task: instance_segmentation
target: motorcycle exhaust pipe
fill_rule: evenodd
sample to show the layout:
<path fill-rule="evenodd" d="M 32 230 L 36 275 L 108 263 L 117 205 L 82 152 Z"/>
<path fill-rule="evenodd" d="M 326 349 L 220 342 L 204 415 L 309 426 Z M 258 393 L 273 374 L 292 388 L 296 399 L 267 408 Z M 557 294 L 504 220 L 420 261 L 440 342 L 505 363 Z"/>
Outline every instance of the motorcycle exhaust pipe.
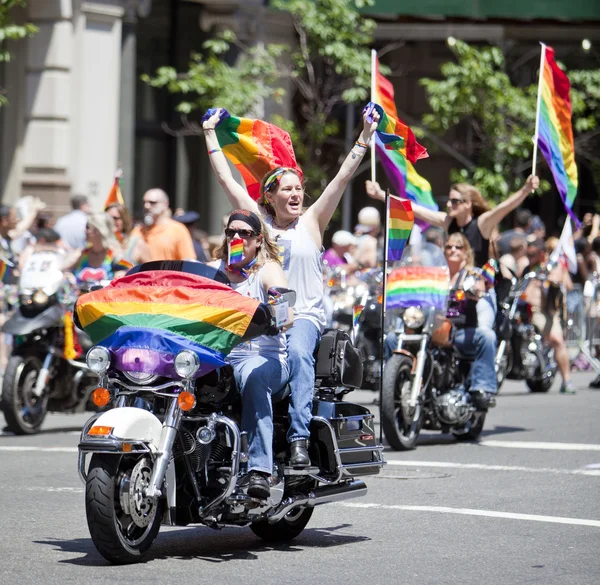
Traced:
<path fill-rule="evenodd" d="M 268 518 L 268 522 L 272 524 L 276 523 L 293 510 L 300 507 L 313 507 L 321 504 L 345 500 L 364 496 L 367 492 L 367 486 L 363 481 L 354 479 L 342 483 L 318 487 L 313 490 L 307 495 L 299 495 L 288 498 L 282 502 L 277 512 Z"/>

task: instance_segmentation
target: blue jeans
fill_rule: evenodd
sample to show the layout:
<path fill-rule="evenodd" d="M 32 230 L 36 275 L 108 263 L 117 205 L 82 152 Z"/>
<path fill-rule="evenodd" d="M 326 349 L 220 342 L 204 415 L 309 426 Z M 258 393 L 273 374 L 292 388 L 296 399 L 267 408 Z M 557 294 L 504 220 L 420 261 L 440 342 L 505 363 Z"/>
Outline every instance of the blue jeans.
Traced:
<path fill-rule="evenodd" d="M 309 425 L 312 418 L 312 405 L 315 381 L 315 363 L 314 352 L 321 336 L 320 332 L 316 325 L 306 319 L 296 319 L 294 325 L 286 332 L 286 338 L 290 376 L 289 382 L 291 392 L 289 412 L 290 422 L 290 428 L 287 434 L 288 442 L 298 439 L 307 439 L 310 435 Z"/>
<path fill-rule="evenodd" d="M 497 310 L 497 300 L 495 288 L 491 288 L 477 303 L 477 318 L 478 326 L 494 330 Z"/>
<path fill-rule="evenodd" d="M 471 390 L 482 390 L 486 392 L 497 393 L 497 381 L 495 369 L 496 339 L 496 335 L 494 331 L 486 327 L 456 329 L 453 342 L 460 352 L 468 356 L 475 356 L 469 377 Z"/>
<path fill-rule="evenodd" d="M 273 452 L 273 418 L 271 396 L 280 392 L 288 382 L 289 372 L 287 365 L 274 358 L 259 356 L 250 356 L 229 359 L 234 369 L 235 378 L 243 397 L 242 416 L 242 430 L 248 432 L 248 447 L 249 455 L 248 470 L 254 470 L 272 474 Z"/>

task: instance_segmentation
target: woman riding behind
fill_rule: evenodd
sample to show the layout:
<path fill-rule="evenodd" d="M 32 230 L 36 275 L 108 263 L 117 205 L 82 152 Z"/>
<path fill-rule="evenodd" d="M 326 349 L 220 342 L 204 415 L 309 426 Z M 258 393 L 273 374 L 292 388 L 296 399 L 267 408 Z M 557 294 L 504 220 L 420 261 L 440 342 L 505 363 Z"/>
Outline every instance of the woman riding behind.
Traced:
<path fill-rule="evenodd" d="M 262 336 L 239 345 L 229 354 L 228 358 L 233 367 L 237 383 L 243 397 L 242 418 L 242 430 L 248 432 L 249 448 L 249 459 L 248 468 L 250 472 L 248 495 L 264 500 L 270 496 L 269 478 L 272 473 L 273 451 L 273 421 L 271 396 L 281 392 L 289 378 L 284 332 L 273 336 Z M 235 291 L 263 302 L 269 301 L 269 289 L 275 287 L 287 287 L 288 283 L 279 260 L 277 247 L 270 237 L 266 226 L 257 214 L 246 210 L 234 210 L 229 217 L 222 244 L 214 253 L 218 259 L 208 264 L 227 273 Z M 243 254 L 231 263 L 229 253 L 232 242 L 239 246 L 239 239 L 243 239 Z M 290 308 L 289 320 L 293 323 L 293 313 Z"/>
<path fill-rule="evenodd" d="M 262 215 L 278 247 L 283 269 L 291 289 L 295 290 L 297 295 L 294 311 L 295 324 L 286 334 L 291 389 L 289 442 L 291 455 L 290 464 L 295 467 L 309 466 L 308 445 L 314 388 L 314 352 L 326 322 L 323 301 L 322 262 L 321 258 L 324 232 L 331 219 L 348 183 L 360 164 L 368 148 L 368 144 L 377 127 L 379 116 L 375 113 L 373 122 L 369 123 L 364 114 L 362 133 L 336 175 L 313 205 L 304 211 L 304 188 L 299 170 L 283 167 L 272 170 L 262 178 L 259 202 L 253 200 L 244 187 L 236 182 L 225 157 L 220 149 L 215 130 L 220 118 L 219 109 L 203 125 L 212 167 L 232 206 L 249 210 Z"/>

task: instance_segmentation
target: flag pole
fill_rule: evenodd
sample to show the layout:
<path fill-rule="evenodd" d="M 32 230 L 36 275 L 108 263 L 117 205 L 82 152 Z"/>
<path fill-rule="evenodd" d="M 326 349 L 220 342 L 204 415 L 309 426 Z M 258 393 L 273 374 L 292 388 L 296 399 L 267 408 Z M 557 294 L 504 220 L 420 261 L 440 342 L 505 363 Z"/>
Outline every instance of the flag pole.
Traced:
<path fill-rule="evenodd" d="M 540 68 L 539 75 L 535 123 L 535 131 L 533 139 L 534 143 L 532 165 L 532 174 L 536 175 L 536 169 L 538 145 L 539 119 L 541 100 L 542 89 L 544 69 L 546 46 L 545 44 L 540 42 L 541 46 Z"/>
<path fill-rule="evenodd" d="M 375 101 L 376 89 L 376 70 L 377 54 L 375 49 L 372 49 L 371 54 L 371 92 L 370 101 L 373 102 Z M 376 181 L 376 159 L 375 140 L 373 136 L 370 144 L 371 152 L 370 151 L 371 159 L 370 157 L 371 169 L 371 181 L 374 182 Z"/>

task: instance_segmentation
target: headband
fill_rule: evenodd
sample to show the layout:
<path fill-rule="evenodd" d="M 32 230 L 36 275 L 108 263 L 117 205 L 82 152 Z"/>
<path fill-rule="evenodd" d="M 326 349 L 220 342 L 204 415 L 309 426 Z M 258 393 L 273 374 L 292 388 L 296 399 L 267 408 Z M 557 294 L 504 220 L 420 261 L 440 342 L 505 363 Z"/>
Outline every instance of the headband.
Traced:
<path fill-rule="evenodd" d="M 257 234 L 261 234 L 262 230 L 262 224 L 260 219 L 257 214 L 249 210 L 237 209 L 232 212 L 229 217 L 227 224 L 228 229 L 232 221 L 238 220 L 242 221 L 249 225 Z"/>
<path fill-rule="evenodd" d="M 293 172 L 296 170 L 285 167 L 283 167 L 274 172 L 265 182 L 263 189 L 263 192 L 266 193 L 271 188 L 275 181 L 279 181 L 284 174 L 288 172 Z"/>

